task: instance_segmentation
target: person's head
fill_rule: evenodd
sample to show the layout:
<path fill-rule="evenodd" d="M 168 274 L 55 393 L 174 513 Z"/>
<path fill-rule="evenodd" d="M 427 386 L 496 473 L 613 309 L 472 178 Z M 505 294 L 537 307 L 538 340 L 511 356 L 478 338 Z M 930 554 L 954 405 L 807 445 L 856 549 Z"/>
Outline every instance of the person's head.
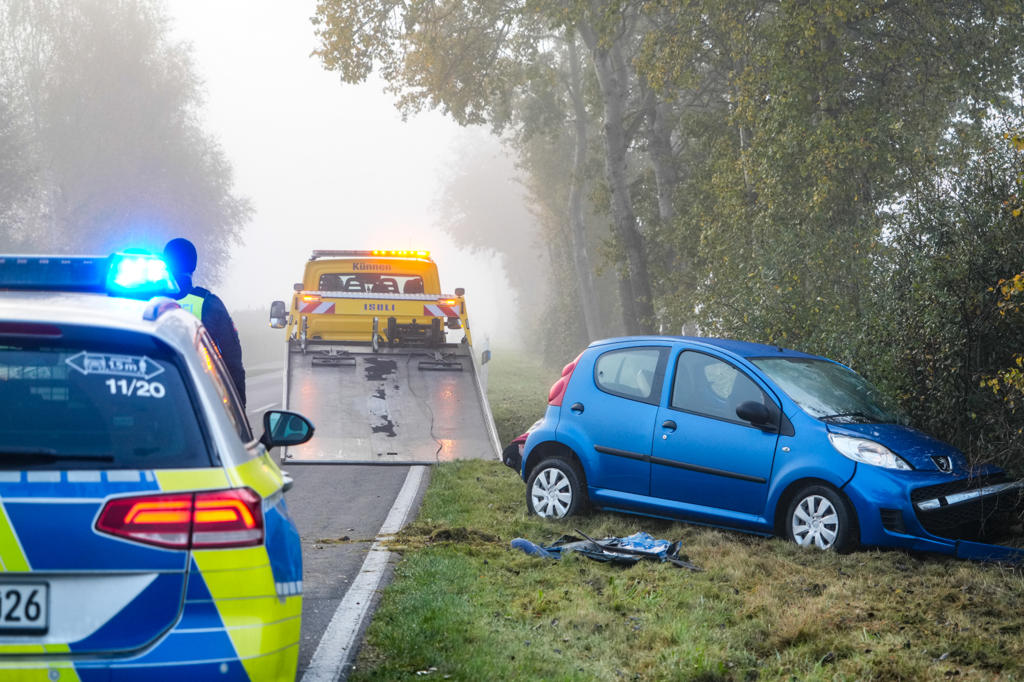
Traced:
<path fill-rule="evenodd" d="M 186 238 L 174 238 L 168 242 L 164 248 L 164 257 L 168 264 L 173 275 L 178 278 L 184 275 L 191 277 L 197 266 L 197 252 L 195 246 Z"/>

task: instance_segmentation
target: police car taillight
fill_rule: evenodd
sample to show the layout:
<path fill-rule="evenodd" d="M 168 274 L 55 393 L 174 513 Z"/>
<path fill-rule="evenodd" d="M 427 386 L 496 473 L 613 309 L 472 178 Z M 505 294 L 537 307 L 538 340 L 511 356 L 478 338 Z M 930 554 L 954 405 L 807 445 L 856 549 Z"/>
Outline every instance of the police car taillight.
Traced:
<path fill-rule="evenodd" d="M 550 388 L 548 401 L 550 406 L 561 406 L 566 389 L 572 374 L 582 355 L 582 353 L 569 363 L 563 368 L 561 376 Z"/>
<path fill-rule="evenodd" d="M 107 502 L 96 523 L 96 529 L 101 532 L 137 542 L 174 549 L 243 547 L 262 544 L 264 534 L 260 495 L 248 488 L 212 491 L 150 495 L 116 498 Z"/>

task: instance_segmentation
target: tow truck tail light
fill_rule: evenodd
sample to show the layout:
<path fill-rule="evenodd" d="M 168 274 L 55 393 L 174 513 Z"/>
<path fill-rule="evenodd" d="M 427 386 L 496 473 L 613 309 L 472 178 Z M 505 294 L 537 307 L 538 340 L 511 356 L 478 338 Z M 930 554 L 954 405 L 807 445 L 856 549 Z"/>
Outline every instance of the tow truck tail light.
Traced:
<path fill-rule="evenodd" d="M 300 297 L 303 302 L 319 302 L 321 299 L 321 295 L 311 294 L 304 294 Z"/>
<path fill-rule="evenodd" d="M 260 497 L 249 487 L 196 493 L 148 495 L 111 499 L 105 506 L 96 523 L 98 531 L 140 543 L 175 549 L 241 547 L 262 544 L 264 532 Z"/>
<path fill-rule="evenodd" d="M 566 389 L 573 372 L 582 355 L 582 353 L 571 362 L 566 365 L 563 369 L 560 378 L 554 383 L 549 391 L 548 402 L 550 406 L 561 406 Z"/>

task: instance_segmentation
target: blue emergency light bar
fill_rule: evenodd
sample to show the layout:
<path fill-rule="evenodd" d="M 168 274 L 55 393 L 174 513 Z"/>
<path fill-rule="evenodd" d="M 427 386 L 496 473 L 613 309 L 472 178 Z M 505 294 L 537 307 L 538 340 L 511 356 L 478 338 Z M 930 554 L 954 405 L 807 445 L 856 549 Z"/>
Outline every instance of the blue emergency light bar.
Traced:
<path fill-rule="evenodd" d="M 180 291 L 166 263 L 159 255 L 132 250 L 105 256 L 34 256 L 8 255 L 0 256 L 0 290 L 89 292 L 121 297 L 147 299 L 156 296 L 173 296 Z"/>

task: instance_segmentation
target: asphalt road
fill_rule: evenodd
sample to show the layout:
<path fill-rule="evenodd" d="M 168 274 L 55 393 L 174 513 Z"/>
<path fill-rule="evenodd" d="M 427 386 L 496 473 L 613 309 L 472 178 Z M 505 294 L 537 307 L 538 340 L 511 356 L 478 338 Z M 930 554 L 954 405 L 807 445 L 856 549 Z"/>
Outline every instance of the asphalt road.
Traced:
<path fill-rule="evenodd" d="M 306 669 L 323 633 L 349 586 L 355 578 L 376 535 L 389 512 L 410 468 L 403 466 L 370 466 L 335 464 L 303 464 L 289 463 L 284 468 L 296 482 L 285 498 L 302 538 L 304 574 L 303 620 L 299 659 L 299 678 Z M 247 376 L 247 394 L 250 420 L 256 433 L 262 432 L 262 411 L 280 407 L 282 374 L 278 371 Z"/>

